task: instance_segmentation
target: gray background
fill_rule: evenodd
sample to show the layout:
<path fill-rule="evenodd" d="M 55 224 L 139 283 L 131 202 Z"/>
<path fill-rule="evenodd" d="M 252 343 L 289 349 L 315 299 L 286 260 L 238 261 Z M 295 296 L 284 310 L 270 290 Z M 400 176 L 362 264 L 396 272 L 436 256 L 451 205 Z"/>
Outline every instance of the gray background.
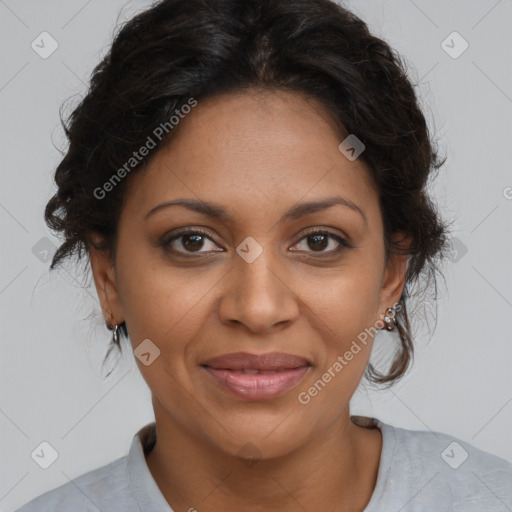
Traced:
<path fill-rule="evenodd" d="M 107 50 L 116 21 L 124 21 L 150 2 L 116 0 L 28 1 L 0 0 L 0 34 L 2 51 L 0 83 L 1 170 L 0 205 L 1 244 L 0 281 L 0 330 L 2 352 L 0 374 L 0 511 L 10 511 L 40 493 L 126 454 L 134 432 L 153 419 L 149 392 L 130 353 L 123 358 L 109 378 L 103 380 L 100 365 L 109 339 L 93 287 L 83 290 L 79 271 L 68 262 L 60 272 L 49 274 L 47 260 L 56 241 L 43 222 L 43 207 L 53 192 L 52 175 L 65 142 L 57 113 L 62 102 L 76 94 L 73 103 L 84 93 L 89 73 Z M 367 22 L 374 33 L 384 38 L 407 59 L 411 78 L 417 84 L 428 121 L 448 159 L 432 190 L 446 218 L 455 218 L 452 260 L 445 270 L 448 284 L 440 289 L 438 325 L 430 342 L 427 329 L 418 324 L 416 363 L 401 383 L 386 392 L 361 385 L 352 403 L 352 413 L 371 415 L 398 426 L 449 433 L 483 449 L 512 461 L 512 338 L 511 333 L 512 293 L 512 229 L 512 146 L 510 139 L 512 120 L 512 2 L 508 0 L 428 0 L 365 0 L 346 4 Z M 60 455 L 46 471 L 32 461 L 31 452 L 43 441 L 49 442 Z M 30 46 L 46 30 L 60 45 L 53 54 L 44 60 Z M 374 356 L 381 354 L 389 342 L 384 333 L 377 338 Z M 463 41 L 452 36 L 443 42 L 455 30 L 470 44 L 467 50 L 456 58 Z"/>

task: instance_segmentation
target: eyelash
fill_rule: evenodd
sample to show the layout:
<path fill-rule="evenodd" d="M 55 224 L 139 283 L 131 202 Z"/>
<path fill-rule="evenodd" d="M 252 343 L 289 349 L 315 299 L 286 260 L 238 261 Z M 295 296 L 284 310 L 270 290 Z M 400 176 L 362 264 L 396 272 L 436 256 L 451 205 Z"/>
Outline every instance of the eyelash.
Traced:
<path fill-rule="evenodd" d="M 196 253 L 177 251 L 169 246 L 176 240 L 184 236 L 191 235 L 200 235 L 205 237 L 214 243 L 216 243 L 209 234 L 209 233 L 199 228 L 187 228 L 174 234 L 170 237 L 164 237 L 159 245 L 168 251 L 178 255 L 188 255 L 191 257 L 203 257 L 201 255 L 206 253 Z M 342 237 L 327 230 L 320 230 L 316 228 L 305 233 L 299 240 L 296 245 L 308 237 L 314 235 L 325 235 L 333 239 L 342 246 L 335 250 L 317 252 L 318 255 L 331 255 L 340 253 L 345 249 L 350 249 L 355 247 Z M 304 252 L 298 250 L 296 252 Z M 315 254 L 312 250 L 311 254 Z M 213 251 L 216 252 L 223 252 L 221 251 Z"/>

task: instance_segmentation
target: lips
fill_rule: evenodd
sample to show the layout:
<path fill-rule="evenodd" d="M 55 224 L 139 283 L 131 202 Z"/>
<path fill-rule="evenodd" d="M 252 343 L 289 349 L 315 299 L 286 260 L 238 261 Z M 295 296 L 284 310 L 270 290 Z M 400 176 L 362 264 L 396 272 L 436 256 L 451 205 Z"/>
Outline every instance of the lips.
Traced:
<path fill-rule="evenodd" d="M 287 392 L 298 384 L 308 372 L 312 364 L 304 358 L 289 354 L 276 352 L 259 355 L 241 352 L 237 353 L 226 354 L 206 361 L 201 365 L 212 380 L 226 392 L 233 396 L 247 400 L 259 400 L 275 398 Z"/>
<path fill-rule="evenodd" d="M 302 367 L 310 365 L 309 361 L 305 358 L 286 353 L 274 352 L 257 355 L 244 352 L 240 352 L 222 355 L 206 361 L 201 365 L 216 369 L 236 370 L 255 373 L 255 371 L 264 372 L 273 372 Z"/>

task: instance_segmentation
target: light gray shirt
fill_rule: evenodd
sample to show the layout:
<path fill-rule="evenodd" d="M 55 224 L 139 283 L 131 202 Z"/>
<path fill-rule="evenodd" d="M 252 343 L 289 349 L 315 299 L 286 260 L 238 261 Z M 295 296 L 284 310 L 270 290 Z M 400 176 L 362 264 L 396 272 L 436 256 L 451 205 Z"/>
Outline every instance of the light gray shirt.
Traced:
<path fill-rule="evenodd" d="M 352 416 L 352 421 L 363 426 L 381 429 L 383 441 L 376 485 L 370 501 L 363 512 L 445 512 L 449 511 L 480 512 L 512 512 L 512 464 L 501 458 L 478 449 L 467 443 L 449 435 L 430 431 L 415 431 L 392 426 L 374 418 Z M 138 431 L 134 436 L 128 455 L 82 475 L 67 483 L 38 496 L 15 512 L 173 512 L 157 486 L 146 463 L 144 455 L 152 449 L 156 438 L 155 423 L 150 423 Z"/>

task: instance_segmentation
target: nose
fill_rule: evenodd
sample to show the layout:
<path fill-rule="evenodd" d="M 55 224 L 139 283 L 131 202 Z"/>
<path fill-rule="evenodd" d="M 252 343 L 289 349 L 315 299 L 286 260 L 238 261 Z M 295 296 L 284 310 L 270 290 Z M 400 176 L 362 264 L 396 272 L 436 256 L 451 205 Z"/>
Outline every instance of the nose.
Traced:
<path fill-rule="evenodd" d="M 242 257 L 236 255 L 233 268 L 226 278 L 226 284 L 223 290 L 218 306 L 218 312 L 221 322 L 231 325 L 240 325 L 251 332 L 260 334 L 284 328 L 299 317 L 299 306 L 297 294 L 292 288 L 290 273 L 286 268 L 286 262 L 282 262 L 272 256 L 270 249 L 265 249 L 254 261 L 248 262 Z"/>

